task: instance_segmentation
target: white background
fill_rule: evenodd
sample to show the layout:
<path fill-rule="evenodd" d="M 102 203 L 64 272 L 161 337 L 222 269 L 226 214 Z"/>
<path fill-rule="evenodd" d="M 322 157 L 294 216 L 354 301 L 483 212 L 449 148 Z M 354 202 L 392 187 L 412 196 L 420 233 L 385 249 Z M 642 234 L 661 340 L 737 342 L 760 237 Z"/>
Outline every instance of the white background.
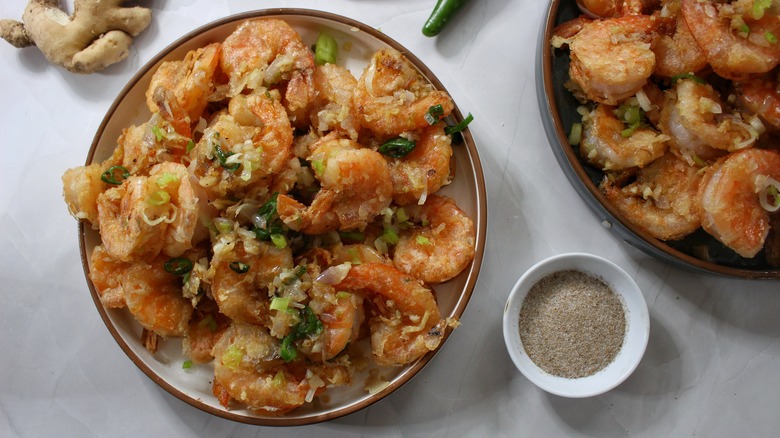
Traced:
<path fill-rule="evenodd" d="M 420 30 L 435 0 L 250 1 L 177 0 L 139 2 L 153 9 L 153 24 L 135 40 L 129 59 L 100 73 L 80 77 L 49 64 L 35 48 L 18 50 L 0 40 L 0 262 L 0 437 L 139 436 L 428 436 L 775 436 L 780 426 L 780 293 L 777 282 L 746 281 L 694 274 L 652 259 L 605 230 L 572 189 L 557 164 L 542 129 L 536 99 L 534 66 L 537 36 L 548 4 L 539 0 L 472 1 L 437 39 L 423 37 Z M 95 131 L 116 95 L 138 69 L 173 40 L 209 21 L 247 10 L 273 7 L 302 7 L 338 13 L 376 27 L 422 59 L 447 88 L 464 113 L 470 112 L 477 118 L 471 126 L 487 180 L 489 230 L 482 272 L 460 326 L 428 366 L 398 391 L 369 408 L 340 419 L 312 426 L 273 429 L 236 423 L 206 414 L 169 395 L 137 369 L 113 340 L 94 307 L 80 264 L 76 225 L 61 198 L 61 174 L 68 168 L 83 164 Z M 648 302 L 652 325 L 648 349 L 640 366 L 626 382 L 603 396 L 577 400 L 548 395 L 530 384 L 513 366 L 502 342 L 501 327 L 502 308 L 513 284 L 526 268 L 546 256 L 573 251 L 591 252 L 614 261 L 635 277 Z M 26 2 L 6 0 L 0 3 L 0 18 L 20 18 Z"/>

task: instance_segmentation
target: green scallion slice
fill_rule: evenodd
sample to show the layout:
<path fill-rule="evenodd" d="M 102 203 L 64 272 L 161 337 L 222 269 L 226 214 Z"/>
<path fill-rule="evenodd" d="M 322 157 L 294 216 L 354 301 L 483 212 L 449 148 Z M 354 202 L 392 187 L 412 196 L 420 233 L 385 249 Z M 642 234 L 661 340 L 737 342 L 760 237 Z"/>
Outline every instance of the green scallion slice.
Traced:
<path fill-rule="evenodd" d="M 121 185 L 124 180 L 130 177 L 130 173 L 125 167 L 118 165 L 112 166 L 104 172 L 101 176 L 101 180 L 106 183 L 114 185 Z"/>
<path fill-rule="evenodd" d="M 178 276 L 182 276 L 188 273 L 192 270 L 193 266 L 192 262 L 188 259 L 183 257 L 176 257 L 168 260 L 164 265 L 165 271 Z"/>
<path fill-rule="evenodd" d="M 414 150 L 416 144 L 414 141 L 399 137 L 390 140 L 381 145 L 378 149 L 379 152 L 387 156 L 395 158 L 401 158 L 407 155 Z"/>
<path fill-rule="evenodd" d="M 324 33 L 320 33 L 317 40 L 314 51 L 315 53 L 315 62 L 317 65 L 321 65 L 329 63 L 335 65 L 338 51 L 338 46 L 336 40 L 331 36 Z"/>
<path fill-rule="evenodd" d="M 433 125 L 437 123 L 440 119 L 444 112 L 443 108 L 441 104 L 436 104 L 438 105 L 430 106 L 428 110 L 424 116 L 425 120 L 429 125 Z"/>
<path fill-rule="evenodd" d="M 469 113 L 466 118 L 465 118 L 459 123 L 453 126 L 449 126 L 445 128 L 445 133 L 449 135 L 454 133 L 458 133 L 464 130 L 474 119 L 473 114 Z"/>
<path fill-rule="evenodd" d="M 250 267 L 249 265 L 239 261 L 234 261 L 229 264 L 230 269 L 239 274 L 243 274 L 249 271 Z"/>

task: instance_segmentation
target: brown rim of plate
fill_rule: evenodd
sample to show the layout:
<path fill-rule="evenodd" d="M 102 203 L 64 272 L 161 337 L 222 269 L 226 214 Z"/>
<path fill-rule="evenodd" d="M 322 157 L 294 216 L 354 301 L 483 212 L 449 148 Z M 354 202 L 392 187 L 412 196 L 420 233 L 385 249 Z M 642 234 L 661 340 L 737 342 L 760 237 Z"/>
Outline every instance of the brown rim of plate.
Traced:
<path fill-rule="evenodd" d="M 568 136 L 562 125 L 559 110 L 554 97 L 556 84 L 553 83 L 552 62 L 552 51 L 546 42 L 551 40 L 557 17 L 557 13 L 561 2 L 567 0 L 552 0 L 545 21 L 541 40 L 537 49 L 541 51 L 544 97 L 549 113 L 541 116 L 552 118 L 554 126 L 557 142 L 553 147 L 559 148 L 563 151 L 570 166 L 589 193 L 609 215 L 611 220 L 616 221 L 636 239 L 643 241 L 649 247 L 637 246 L 642 250 L 659 258 L 696 271 L 730 277 L 749 279 L 780 279 L 780 269 L 745 269 L 712 263 L 692 256 L 676 249 L 651 235 L 641 228 L 628 221 L 604 196 L 585 171 L 583 166 L 573 148 L 568 147 Z M 626 241 L 631 244 L 635 242 Z"/>
<path fill-rule="evenodd" d="M 453 329 L 446 330 L 438 348 L 419 359 L 394 378 L 389 385 L 377 393 L 363 398 L 357 402 L 314 415 L 295 416 L 295 411 L 279 416 L 244 415 L 210 406 L 184 393 L 157 374 L 134 353 L 111 321 L 89 277 L 89 266 L 84 224 L 79 220 L 78 229 L 82 266 L 93 301 L 104 323 L 117 343 L 134 364 L 158 385 L 177 398 L 196 408 L 219 417 L 243 423 L 268 426 L 292 426 L 318 423 L 338 418 L 356 412 L 373 404 L 389 395 L 411 379 L 428 363 L 445 343 Z M 385 44 L 403 53 L 438 90 L 447 91 L 431 70 L 403 46 L 385 34 L 365 24 L 337 14 L 314 10 L 295 8 L 274 8 L 236 14 L 205 24 L 174 41 L 140 68 L 125 86 L 111 105 L 100 125 L 89 150 L 85 164 L 91 164 L 102 135 L 118 106 L 144 75 L 160 61 L 177 48 L 196 36 L 220 26 L 258 18 L 280 16 L 311 17 L 323 19 L 358 29 Z M 451 314 L 442 316 L 459 318 L 463 313 L 472 295 L 483 260 L 487 226 L 487 201 L 483 170 L 471 132 L 468 128 L 461 132 L 470 164 L 474 171 L 476 216 L 475 221 L 476 234 L 474 258 L 470 265 L 464 287 Z M 457 121 L 464 119 L 456 104 L 451 116 Z"/>

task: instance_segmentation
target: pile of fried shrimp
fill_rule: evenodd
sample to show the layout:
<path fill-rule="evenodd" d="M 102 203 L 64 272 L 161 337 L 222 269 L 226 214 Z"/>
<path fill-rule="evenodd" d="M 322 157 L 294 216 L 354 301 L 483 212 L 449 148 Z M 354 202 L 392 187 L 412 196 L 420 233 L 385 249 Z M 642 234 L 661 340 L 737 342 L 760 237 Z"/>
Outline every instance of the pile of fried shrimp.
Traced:
<path fill-rule="evenodd" d="M 571 127 L 569 140 L 585 162 L 604 172 L 599 187 L 608 201 L 628 220 L 656 238 L 667 242 L 681 239 L 701 229 L 743 258 L 751 259 L 762 253 L 770 266 L 780 266 L 780 232 L 780 214 L 780 156 L 778 138 L 780 130 L 780 91 L 777 65 L 780 61 L 780 3 L 776 0 L 711 1 L 705 0 L 576 0 L 583 14 L 554 28 L 551 43 L 553 50 L 569 50 L 569 80 L 565 85 L 582 105 L 577 109 L 583 119 Z M 706 260 L 709 254 L 696 254 Z"/>
<path fill-rule="evenodd" d="M 243 22 L 223 41 L 190 51 L 182 60 L 164 62 L 154 73 L 145 96 L 151 119 L 123 130 L 112 156 L 105 161 L 67 170 L 63 177 L 64 197 L 72 215 L 99 232 L 100 242 L 90 254 L 89 277 L 105 308 L 126 308 L 143 328 L 142 342 L 152 353 L 165 338 L 181 338 L 187 366 L 210 363 L 214 370 L 213 393 L 224 407 L 239 406 L 265 414 L 283 414 L 313 400 L 330 388 L 352 384 L 355 374 L 371 360 L 359 354 L 357 344 L 368 338 L 373 363 L 379 366 L 403 366 L 438 348 L 446 331 L 458 326 L 458 320 L 441 316 L 432 286 L 453 279 L 471 263 L 475 252 L 475 225 L 451 198 L 435 193 L 452 181 L 453 140 L 465 124 L 450 126 L 444 120 L 455 108 L 449 95 L 434 88 L 398 50 L 379 49 L 357 75 L 335 63 L 336 41 L 322 34 L 314 48 L 306 45 L 294 28 L 284 21 L 268 18 Z"/>

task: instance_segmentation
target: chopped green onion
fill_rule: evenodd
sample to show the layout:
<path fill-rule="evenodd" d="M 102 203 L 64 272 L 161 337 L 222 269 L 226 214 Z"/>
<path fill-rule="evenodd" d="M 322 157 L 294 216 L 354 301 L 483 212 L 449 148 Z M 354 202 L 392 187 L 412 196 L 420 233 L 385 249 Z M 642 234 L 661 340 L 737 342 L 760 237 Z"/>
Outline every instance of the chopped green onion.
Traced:
<path fill-rule="evenodd" d="M 166 134 L 156 125 L 151 126 L 152 133 L 156 136 L 155 137 L 158 142 L 162 140 L 164 138 L 166 138 Z"/>
<path fill-rule="evenodd" d="M 230 369 L 235 370 L 239 367 L 244 356 L 243 350 L 239 347 L 235 345 L 230 345 L 227 351 L 222 355 L 221 360 L 222 364 L 223 364 Z"/>
<path fill-rule="evenodd" d="M 756 20 L 760 20 L 764 15 L 767 9 L 771 8 L 772 0 L 754 0 L 753 4 L 752 17 Z"/>
<path fill-rule="evenodd" d="M 397 244 L 400 240 L 400 239 L 396 232 L 390 228 L 385 228 L 382 237 L 385 242 L 391 244 Z"/>
<path fill-rule="evenodd" d="M 169 172 L 164 172 L 161 176 L 157 178 L 156 183 L 160 188 L 164 188 L 172 182 L 178 182 L 180 178 L 176 174 Z"/>
<path fill-rule="evenodd" d="M 320 33 L 317 40 L 315 48 L 315 62 L 317 65 L 321 65 L 329 63 L 334 65 L 336 62 L 338 47 L 336 40 L 331 36 L 324 33 Z"/>
<path fill-rule="evenodd" d="M 419 235 L 416 238 L 416 242 L 421 245 L 430 245 L 431 243 L 429 239 L 423 236 Z"/>
<path fill-rule="evenodd" d="M 182 369 L 188 369 L 192 367 L 193 363 L 191 360 L 185 360 L 182 364 Z"/>
<path fill-rule="evenodd" d="M 320 175 L 324 172 L 325 168 L 324 163 L 322 160 L 315 160 L 311 162 L 311 166 L 313 170 L 314 170 L 316 174 Z"/>
<path fill-rule="evenodd" d="M 750 27 L 746 24 L 744 23 L 740 25 L 738 29 L 740 33 L 749 34 L 750 32 Z"/>
<path fill-rule="evenodd" d="M 130 172 L 126 168 L 122 166 L 116 165 L 117 166 L 112 166 L 104 172 L 101 176 L 101 180 L 106 183 L 114 185 L 121 185 L 122 181 L 130 177 Z M 119 173 L 119 179 L 115 178 L 118 171 Z"/>
<path fill-rule="evenodd" d="M 436 104 L 438 105 L 431 106 L 425 114 L 424 117 L 426 121 L 429 125 L 433 125 L 437 123 L 440 119 L 444 112 L 443 108 L 441 104 Z"/>
<path fill-rule="evenodd" d="M 297 349 L 293 343 L 295 339 L 293 334 L 292 334 L 285 337 L 282 342 L 280 348 L 280 356 L 285 362 L 289 362 L 297 358 Z"/>
<path fill-rule="evenodd" d="M 404 208 L 400 207 L 396 210 L 396 217 L 399 222 L 405 222 L 409 220 L 409 217 L 407 213 Z"/>
<path fill-rule="evenodd" d="M 766 31 L 764 34 L 765 39 L 771 44 L 775 44 L 778 42 L 778 38 L 772 32 Z"/>
<path fill-rule="evenodd" d="M 381 145 L 378 149 L 379 152 L 385 155 L 395 158 L 401 158 L 407 155 L 414 150 L 416 143 L 410 140 L 399 137 L 390 140 Z"/>
<path fill-rule="evenodd" d="M 449 126 L 445 128 L 445 133 L 449 135 L 449 134 L 458 133 L 464 130 L 474 119 L 473 115 L 469 112 L 468 116 L 459 123 L 453 126 Z"/>
<path fill-rule="evenodd" d="M 671 77 L 671 83 L 675 83 L 680 80 L 689 79 L 693 80 L 697 83 L 701 84 L 705 84 L 706 82 L 701 78 L 697 76 L 692 73 L 683 73 L 681 74 L 675 75 Z"/>
<path fill-rule="evenodd" d="M 287 242 L 285 237 L 281 234 L 270 234 L 270 239 L 275 246 L 280 249 L 282 249 L 286 247 L 287 246 Z"/>
<path fill-rule="evenodd" d="M 342 299 L 349 298 L 353 295 L 349 292 L 343 291 L 338 291 L 335 296 L 338 299 Z"/>
<path fill-rule="evenodd" d="M 164 265 L 165 271 L 178 276 L 182 276 L 188 273 L 192 270 L 193 266 L 192 262 L 188 259 L 183 257 L 176 257 L 168 260 Z"/>
<path fill-rule="evenodd" d="M 243 274 L 249 271 L 250 267 L 248 264 L 243 263 L 239 261 L 234 261 L 229 264 L 230 269 L 239 274 Z"/>
<path fill-rule="evenodd" d="M 290 297 L 280 297 L 274 296 L 271 301 L 270 306 L 270 310 L 285 311 L 288 309 L 290 301 Z"/>
<path fill-rule="evenodd" d="M 273 386 L 278 387 L 282 387 L 286 382 L 286 378 L 284 374 L 281 370 L 279 370 L 274 377 L 272 383 Z"/>
<path fill-rule="evenodd" d="M 160 190 L 152 193 L 147 197 L 146 202 L 151 205 L 158 206 L 166 204 L 170 201 L 170 194 L 164 190 Z"/>
<path fill-rule="evenodd" d="M 186 146 L 186 153 L 190 153 L 195 147 L 195 144 L 193 140 L 189 140 Z"/>
<path fill-rule="evenodd" d="M 568 141 L 570 145 L 577 145 L 580 143 L 582 135 L 582 123 L 573 123 L 568 137 Z"/>
<path fill-rule="evenodd" d="M 322 323 L 308 306 L 305 306 L 301 311 L 301 321 L 296 326 L 295 331 L 299 336 L 303 336 L 317 334 L 321 332 L 323 328 Z"/>
<path fill-rule="evenodd" d="M 234 154 L 231 152 L 224 152 L 220 144 L 215 144 L 214 149 L 214 153 L 218 160 L 221 166 L 226 170 L 230 172 L 235 172 L 241 164 L 239 163 L 232 163 L 228 164 L 226 161 L 229 156 Z"/>

